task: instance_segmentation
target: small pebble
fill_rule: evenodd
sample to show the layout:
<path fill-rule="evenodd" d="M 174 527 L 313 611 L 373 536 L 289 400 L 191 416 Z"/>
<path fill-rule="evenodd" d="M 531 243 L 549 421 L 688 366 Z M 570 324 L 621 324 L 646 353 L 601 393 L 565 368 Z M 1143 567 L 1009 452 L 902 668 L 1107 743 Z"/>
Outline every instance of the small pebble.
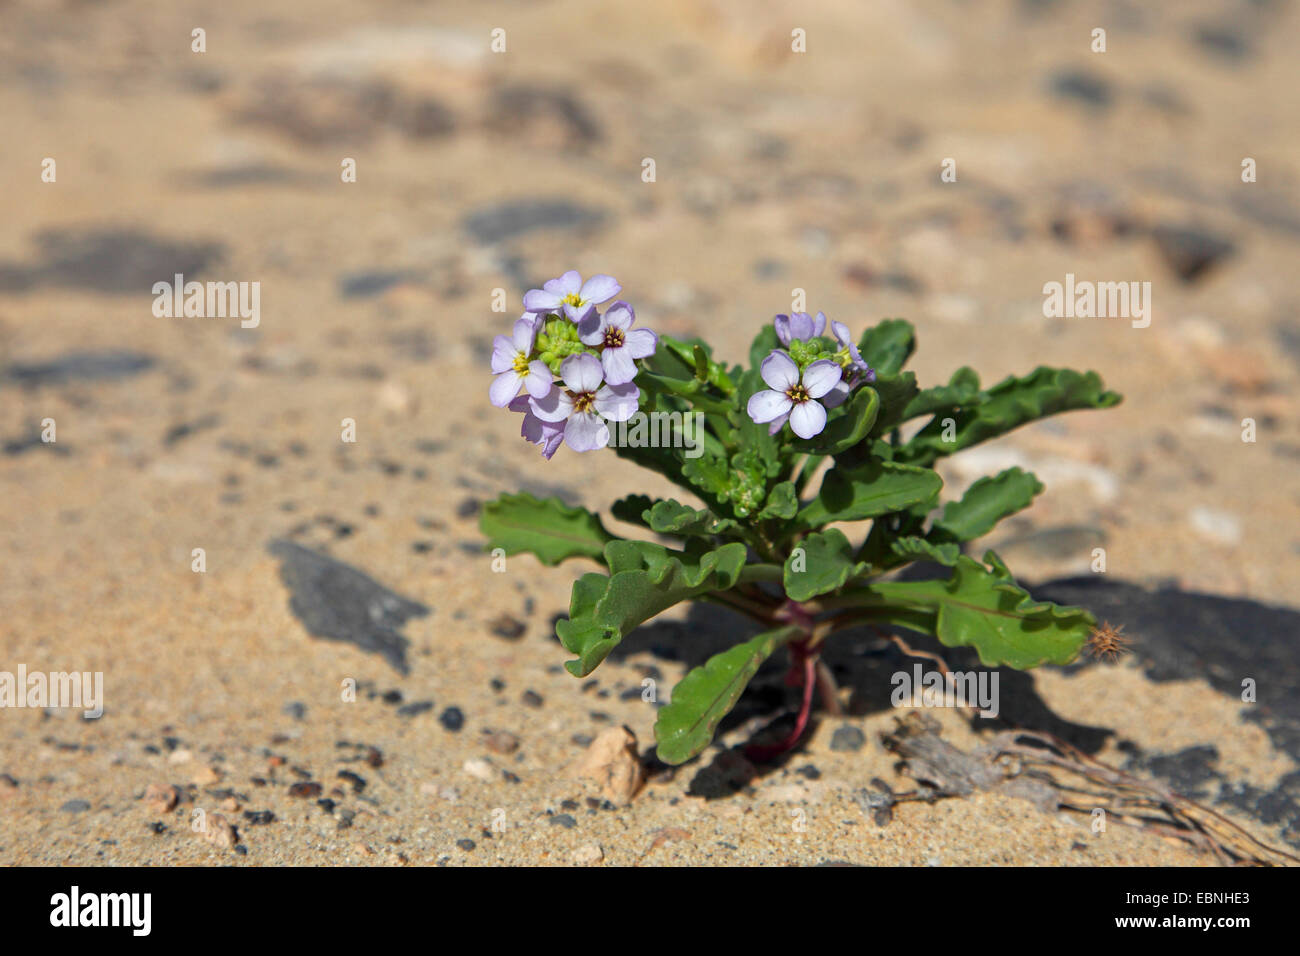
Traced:
<path fill-rule="evenodd" d="M 842 751 L 855 752 L 860 750 L 865 742 L 865 735 L 858 727 L 850 725 L 843 725 L 836 729 L 833 734 L 830 744 L 831 751 Z"/>
<path fill-rule="evenodd" d="M 518 640 L 526 633 L 526 624 L 508 614 L 503 613 L 489 622 L 489 629 L 492 634 L 507 640 Z"/>
<path fill-rule="evenodd" d="M 461 730 L 464 725 L 465 719 L 462 711 L 455 706 L 446 708 L 439 717 L 439 721 L 444 728 L 450 731 L 455 732 Z"/>

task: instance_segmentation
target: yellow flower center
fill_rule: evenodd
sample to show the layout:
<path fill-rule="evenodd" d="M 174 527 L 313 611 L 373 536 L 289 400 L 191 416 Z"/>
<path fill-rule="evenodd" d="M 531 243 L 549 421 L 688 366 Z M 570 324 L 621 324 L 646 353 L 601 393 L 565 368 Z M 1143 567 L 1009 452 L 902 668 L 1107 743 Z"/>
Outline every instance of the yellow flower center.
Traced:
<path fill-rule="evenodd" d="M 606 329 L 604 336 L 604 343 L 605 347 L 616 348 L 624 346 L 625 338 L 623 330 L 611 326 Z"/>
<path fill-rule="evenodd" d="M 529 357 L 525 354 L 521 352 L 517 353 L 513 361 L 513 370 L 521 375 L 526 375 L 529 370 Z"/>
<path fill-rule="evenodd" d="M 803 384 L 795 384 L 786 391 L 786 395 L 796 404 L 801 404 L 809 400 L 811 396 Z"/>
<path fill-rule="evenodd" d="M 562 300 L 562 304 L 571 305 L 575 307 L 580 307 L 582 304 L 582 300 L 579 292 L 567 294 Z"/>
<path fill-rule="evenodd" d="M 594 392 L 586 392 L 576 393 L 570 392 L 573 402 L 574 411 L 580 413 L 589 411 L 594 408 L 595 396 Z"/>

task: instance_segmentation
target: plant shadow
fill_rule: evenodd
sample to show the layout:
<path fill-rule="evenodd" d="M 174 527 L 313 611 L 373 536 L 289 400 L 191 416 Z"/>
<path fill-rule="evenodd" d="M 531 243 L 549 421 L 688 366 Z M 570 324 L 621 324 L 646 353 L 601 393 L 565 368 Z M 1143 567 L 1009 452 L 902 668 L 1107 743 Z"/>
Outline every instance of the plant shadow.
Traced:
<path fill-rule="evenodd" d="M 1186 591 L 1170 586 L 1150 588 L 1100 575 L 1055 580 L 1027 588 L 1035 598 L 1083 606 L 1111 625 L 1122 626 L 1133 657 L 1154 682 L 1202 678 L 1217 691 L 1241 700 L 1244 680 L 1261 685 L 1259 709 L 1244 717 L 1259 723 L 1277 748 L 1300 760 L 1300 611 L 1247 600 Z M 706 754 L 709 763 L 696 771 L 689 792 L 711 798 L 726 796 L 802 757 L 799 748 L 756 768 L 743 758 L 744 746 L 777 738 L 791 728 L 800 689 L 785 686 L 786 655 L 778 654 L 764 664 L 718 732 L 755 727 L 743 746 Z M 931 637 L 898 631 L 912 649 L 940 654 L 954 671 L 998 674 L 998 715 L 972 718 L 977 729 L 1000 730 L 1016 728 L 1049 733 L 1092 755 L 1120 731 L 1098 723 L 1079 723 L 1056 714 L 1036 690 L 1032 674 L 1007 668 L 983 668 L 972 648 L 945 648 Z M 1227 802 L 1300 837 L 1300 771 L 1289 775 L 1267 793 L 1231 781 L 1217 771 L 1218 750 L 1199 746 L 1174 754 L 1144 754 L 1134 745 L 1121 741 L 1131 768 L 1153 773 L 1184 787 L 1183 792 Z M 862 628 L 837 633 L 822 655 L 841 687 L 850 690 L 849 714 L 866 715 L 894 709 L 892 676 L 920 664 L 926 673 L 936 668 L 931 660 L 910 656 L 877 630 Z M 722 608 L 696 603 L 683 621 L 655 622 L 632 633 L 611 656 L 622 659 L 642 653 L 694 667 L 758 631 L 757 625 Z M 906 570 L 907 580 L 941 576 L 943 569 L 918 565 Z M 1067 674 L 1102 665 L 1086 656 L 1064 669 Z"/>

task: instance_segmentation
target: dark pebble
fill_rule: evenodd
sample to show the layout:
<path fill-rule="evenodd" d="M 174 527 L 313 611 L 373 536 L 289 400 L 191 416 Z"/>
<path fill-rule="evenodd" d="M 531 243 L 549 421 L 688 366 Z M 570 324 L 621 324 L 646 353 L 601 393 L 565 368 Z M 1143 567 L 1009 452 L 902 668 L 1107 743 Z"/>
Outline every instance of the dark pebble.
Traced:
<path fill-rule="evenodd" d="M 572 829 L 576 827 L 576 821 L 574 817 L 568 814 L 560 814 L 550 818 L 548 822 L 552 825 L 557 825 L 567 829 Z"/>
<path fill-rule="evenodd" d="M 819 769 L 813 765 L 809 764 L 798 769 L 797 773 L 809 780 L 817 780 L 821 778 L 821 773 Z"/>
<path fill-rule="evenodd" d="M 476 499 L 471 497 L 462 500 L 457 506 L 456 511 L 457 516 L 461 518 L 468 518 L 477 514 L 480 510 L 482 504 Z"/>
<path fill-rule="evenodd" d="M 501 614 L 488 623 L 492 634 L 507 640 L 518 640 L 526 633 L 526 624 L 507 614 Z"/>
<path fill-rule="evenodd" d="M 287 789 L 290 796 L 301 798 L 314 798 L 319 797 L 323 790 L 322 785 L 317 782 L 311 781 L 294 783 Z"/>
<path fill-rule="evenodd" d="M 244 811 L 243 815 L 250 825 L 265 825 L 275 822 L 276 818 L 273 812 L 268 810 L 261 811 Z"/>
<path fill-rule="evenodd" d="M 464 725 L 465 719 L 461 710 L 456 707 L 449 707 L 439 716 L 439 721 L 443 727 L 450 731 L 455 732 L 461 730 Z"/>
<path fill-rule="evenodd" d="M 285 704 L 282 710 L 283 713 L 297 720 L 304 719 L 307 709 L 305 704 L 296 701 Z"/>
<path fill-rule="evenodd" d="M 1185 282 L 1194 282 L 1222 260 L 1235 252 L 1235 245 L 1225 238 L 1194 227 L 1161 225 L 1153 228 L 1151 234 L 1161 255 L 1169 267 Z"/>
<path fill-rule="evenodd" d="M 829 747 L 833 751 L 844 751 L 855 752 L 860 750 L 865 742 L 865 736 L 860 728 L 850 725 L 844 725 L 834 731 Z"/>
<path fill-rule="evenodd" d="M 85 812 L 91 808 L 90 802 L 80 799 L 75 799 L 65 802 L 60 808 L 60 812 L 75 813 Z"/>
<path fill-rule="evenodd" d="M 434 702 L 429 700 L 410 703 L 397 709 L 397 715 L 405 717 L 413 717 L 423 713 L 431 711 L 434 707 Z"/>
<path fill-rule="evenodd" d="M 1112 91 L 1108 81 L 1096 74 L 1080 70 L 1065 70 L 1054 75 L 1050 82 L 1051 91 L 1059 98 L 1073 100 L 1095 109 L 1104 109 L 1110 106 L 1112 101 Z"/>
<path fill-rule="evenodd" d="M 359 793 L 365 788 L 367 783 L 365 779 L 359 775 L 347 770 L 338 771 L 337 777 L 347 781 L 351 784 L 354 792 Z"/>
<path fill-rule="evenodd" d="M 474 210 L 462 220 L 463 227 L 473 240 L 481 244 L 498 243 L 527 233 L 544 230 L 585 230 L 601 224 L 607 218 L 603 210 L 576 204 L 564 199 L 524 199 L 510 201 Z"/>
<path fill-rule="evenodd" d="M 522 703 L 526 706 L 534 708 L 539 708 L 543 706 L 544 702 L 544 698 L 536 692 L 530 689 L 525 691 L 521 696 Z"/>
<path fill-rule="evenodd" d="M 476 844 L 473 840 L 467 839 L 462 839 L 457 841 L 457 846 L 461 849 L 467 852 L 472 851 L 476 848 Z"/>

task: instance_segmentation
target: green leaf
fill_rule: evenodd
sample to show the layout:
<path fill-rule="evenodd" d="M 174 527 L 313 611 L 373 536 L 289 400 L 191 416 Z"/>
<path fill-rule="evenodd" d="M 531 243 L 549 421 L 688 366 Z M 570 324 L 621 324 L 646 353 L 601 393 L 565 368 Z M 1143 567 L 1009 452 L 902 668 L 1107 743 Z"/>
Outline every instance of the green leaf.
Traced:
<path fill-rule="evenodd" d="M 712 657 L 703 665 L 690 671 L 674 688 L 670 703 L 661 708 L 654 728 L 658 758 L 670 765 L 681 764 L 701 753 L 713 739 L 720 721 L 729 713 L 760 666 L 779 647 L 803 633 L 795 626 L 786 626 L 759 635 Z"/>
<path fill-rule="evenodd" d="M 831 412 L 825 429 L 819 434 L 808 440 L 797 439 L 790 444 L 798 451 L 810 454 L 836 455 L 858 444 L 869 434 L 878 414 L 880 397 L 871 386 L 863 386 L 855 391 L 846 403 Z"/>
<path fill-rule="evenodd" d="M 695 535 L 710 536 L 720 534 L 737 527 L 737 522 L 731 519 L 719 517 L 707 509 L 698 510 L 682 504 L 672 499 L 656 501 L 644 515 L 647 524 L 652 530 L 660 533 L 687 536 Z"/>
<path fill-rule="evenodd" d="M 986 401 L 986 394 L 981 390 L 978 376 L 971 367 L 963 366 L 954 373 L 947 385 L 933 387 L 922 391 L 913 398 L 904 411 L 902 420 L 909 420 L 916 417 L 981 404 Z"/>
<path fill-rule="evenodd" d="M 760 329 L 758 333 L 752 341 L 749 352 L 749 362 L 751 370 L 757 370 L 765 358 L 774 350 L 781 348 L 780 342 L 776 334 L 774 326 L 771 322 L 767 322 Z M 749 399 L 746 394 L 745 399 Z"/>
<path fill-rule="evenodd" d="M 1036 495 L 1042 492 L 1043 486 L 1034 475 L 1014 466 L 992 477 L 982 478 L 972 484 L 960 500 L 947 503 L 940 518 L 936 520 L 929 536 L 931 540 L 938 542 L 959 542 L 972 540 L 986 534 L 1002 519 L 1029 506 Z"/>
<path fill-rule="evenodd" d="M 865 331 L 859 342 L 859 349 L 865 361 L 880 376 L 894 375 L 900 371 L 915 348 L 915 333 L 911 324 L 904 319 L 886 319 L 875 326 Z"/>
<path fill-rule="evenodd" d="M 505 494 L 484 506 L 479 521 L 480 529 L 487 539 L 489 549 L 502 548 L 507 555 L 525 552 L 533 553 L 543 564 L 554 565 L 570 557 L 586 557 L 604 561 L 604 544 L 618 539 L 606 531 L 598 517 L 583 508 L 566 506 L 557 496 L 543 500 L 525 492 L 517 494 Z"/>
<path fill-rule="evenodd" d="M 878 602 L 883 618 L 934 634 L 946 646 L 974 646 L 984 666 L 1008 666 L 1022 670 L 1048 663 L 1065 666 L 1076 658 L 1097 622 L 1087 610 L 1035 600 L 1014 581 L 1013 577 L 992 551 L 985 555 L 986 566 L 965 555 L 959 556 L 948 581 L 875 582 L 865 590 L 864 603 Z"/>
<path fill-rule="evenodd" d="M 758 520 L 775 519 L 789 520 L 796 515 L 798 508 L 798 499 L 794 483 L 789 481 L 784 481 L 774 486 L 767 496 L 766 504 L 757 516 Z"/>
<path fill-rule="evenodd" d="M 903 563 L 920 560 L 928 560 L 953 567 L 961 553 L 959 545 L 955 543 L 938 544 L 918 536 L 904 536 L 890 540 L 890 552 Z"/>
<path fill-rule="evenodd" d="M 880 411 L 869 433 L 874 436 L 883 435 L 906 418 L 906 410 L 919 392 L 914 372 L 909 372 L 887 375 L 878 375 L 876 381 L 872 386 L 880 395 Z"/>
<path fill-rule="evenodd" d="M 817 497 L 802 509 L 797 516 L 800 526 L 808 528 L 819 528 L 830 522 L 858 520 L 875 517 L 931 501 L 937 496 L 942 486 L 942 480 L 934 470 L 872 459 L 863 465 L 851 466 L 839 465 L 827 472 Z"/>
<path fill-rule="evenodd" d="M 575 582 L 571 595 L 569 619 L 557 621 L 556 631 L 564 647 L 579 656 L 564 665 L 573 675 L 584 676 L 591 672 L 626 635 L 641 624 L 675 604 L 706 593 L 733 587 L 746 561 L 746 546 L 735 541 L 712 551 L 675 551 L 650 542 L 611 540 L 604 555 L 611 574 L 588 573 Z"/>
<path fill-rule="evenodd" d="M 855 574 L 865 570 L 867 565 L 854 563 L 852 545 L 841 530 L 832 528 L 822 532 L 812 533 L 805 537 L 787 559 L 784 568 L 783 583 L 786 595 L 793 601 L 802 601 L 839 589 Z"/>
<path fill-rule="evenodd" d="M 935 417 L 909 441 L 897 449 L 895 459 L 914 464 L 929 465 L 938 458 L 1003 434 L 1036 419 L 1076 409 L 1112 407 L 1122 399 L 1118 394 L 1105 390 L 1099 376 L 1094 372 L 1080 373 L 1075 370 L 1040 367 L 1026 377 L 1010 377 L 989 389 L 984 403 Z M 954 424 L 951 442 L 944 439 L 944 419 L 950 419 Z"/>

